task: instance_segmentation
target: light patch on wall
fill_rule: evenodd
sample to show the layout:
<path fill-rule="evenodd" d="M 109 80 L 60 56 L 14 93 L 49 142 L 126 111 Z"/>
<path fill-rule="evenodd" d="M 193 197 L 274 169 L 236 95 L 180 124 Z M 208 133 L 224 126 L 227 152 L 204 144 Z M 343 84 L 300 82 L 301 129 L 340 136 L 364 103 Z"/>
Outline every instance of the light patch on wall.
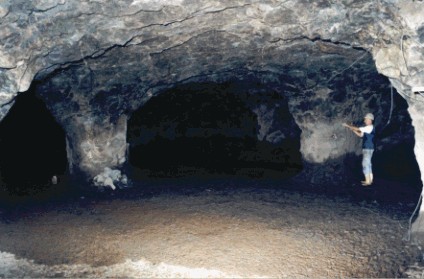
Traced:
<path fill-rule="evenodd" d="M 322 163 L 330 159 L 334 159 L 348 153 L 356 153 L 358 156 L 360 151 L 359 141 L 356 137 L 348 133 L 341 125 L 343 120 L 334 119 L 332 122 L 326 123 L 301 123 L 301 127 L 304 133 L 309 130 L 308 136 L 303 136 L 301 139 L 301 150 L 305 160 L 312 163 Z"/>

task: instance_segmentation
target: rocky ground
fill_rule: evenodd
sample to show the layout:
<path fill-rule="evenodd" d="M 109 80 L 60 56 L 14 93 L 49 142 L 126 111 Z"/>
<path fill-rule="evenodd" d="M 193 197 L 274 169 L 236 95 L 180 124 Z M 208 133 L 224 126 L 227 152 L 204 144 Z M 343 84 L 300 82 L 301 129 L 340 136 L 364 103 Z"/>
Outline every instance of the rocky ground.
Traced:
<path fill-rule="evenodd" d="M 355 184 L 345 188 L 345 192 L 311 191 L 300 185 L 275 179 L 256 179 L 238 176 L 228 177 L 211 176 L 202 178 L 190 176 L 175 178 L 147 178 L 142 183 L 135 183 L 132 189 L 96 194 L 74 194 L 64 199 L 35 202 L 16 201 L 14 207 L 2 206 L 0 229 L 0 277 L 214 277 L 297 277 L 329 278 L 340 277 L 405 277 L 413 271 L 412 267 L 420 258 L 422 248 L 407 241 L 410 215 L 416 206 L 413 201 L 397 193 L 398 201 L 392 200 L 381 194 L 390 190 L 390 182 L 379 180 L 373 189 L 364 189 Z"/>

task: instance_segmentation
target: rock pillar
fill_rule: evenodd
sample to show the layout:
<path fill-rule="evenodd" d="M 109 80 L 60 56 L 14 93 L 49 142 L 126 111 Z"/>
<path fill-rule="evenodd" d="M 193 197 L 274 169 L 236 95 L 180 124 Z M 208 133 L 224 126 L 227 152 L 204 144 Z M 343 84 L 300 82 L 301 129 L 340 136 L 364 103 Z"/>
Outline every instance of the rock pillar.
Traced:
<path fill-rule="evenodd" d="M 126 115 L 122 115 L 117 121 L 111 121 L 108 119 L 101 120 L 95 117 L 76 117 L 68 121 L 66 125 L 67 139 L 67 151 L 71 174 L 79 174 L 91 181 L 97 186 L 105 186 L 114 189 L 117 187 L 126 186 L 128 182 L 126 175 L 122 173 L 127 161 L 127 144 L 126 140 L 127 126 L 127 119 Z"/>

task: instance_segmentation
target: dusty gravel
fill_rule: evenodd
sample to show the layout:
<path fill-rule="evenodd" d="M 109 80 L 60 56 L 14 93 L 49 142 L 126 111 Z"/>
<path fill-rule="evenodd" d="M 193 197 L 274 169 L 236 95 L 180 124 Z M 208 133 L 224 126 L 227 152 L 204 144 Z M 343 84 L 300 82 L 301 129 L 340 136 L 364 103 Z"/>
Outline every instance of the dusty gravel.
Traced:
<path fill-rule="evenodd" d="M 10 218 L 4 218 L 0 225 L 0 277 L 213 277 L 297 277 L 329 278 L 340 277 L 403 277 L 408 266 L 415 262 L 419 253 L 418 248 L 405 240 L 408 230 L 408 213 L 391 211 L 374 201 L 355 202 L 347 198 L 266 187 L 247 187 L 233 184 L 225 187 L 205 187 L 196 191 L 176 191 L 166 190 L 148 195 L 111 197 L 107 198 L 83 198 L 57 206 L 35 207 L 30 210 L 24 210 Z"/>

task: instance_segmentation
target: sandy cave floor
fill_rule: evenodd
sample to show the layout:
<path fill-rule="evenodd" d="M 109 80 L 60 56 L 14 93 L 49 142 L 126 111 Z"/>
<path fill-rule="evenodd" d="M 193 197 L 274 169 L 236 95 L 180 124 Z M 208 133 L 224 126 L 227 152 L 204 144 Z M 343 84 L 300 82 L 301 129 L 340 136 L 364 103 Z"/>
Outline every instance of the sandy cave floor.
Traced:
<path fill-rule="evenodd" d="M 102 197 L 79 197 L 72 201 L 45 206 L 35 206 L 17 213 L 3 212 L 0 228 L 0 277 L 214 277 L 332 277 L 404 277 L 406 269 L 415 262 L 420 253 L 419 248 L 404 240 L 408 232 L 408 220 L 415 204 L 410 204 L 399 210 L 393 206 L 381 205 L 378 201 L 371 199 L 361 201 L 341 196 L 299 191 L 276 185 L 272 187 L 260 180 L 240 181 L 216 180 L 204 182 L 182 179 L 177 183 L 186 185 L 184 192 L 165 187 L 158 192 L 146 190 L 141 195 L 128 195 L 109 194 Z M 202 187 L 197 188 L 191 184 L 202 183 Z M 171 180 L 154 183 L 170 184 Z"/>

